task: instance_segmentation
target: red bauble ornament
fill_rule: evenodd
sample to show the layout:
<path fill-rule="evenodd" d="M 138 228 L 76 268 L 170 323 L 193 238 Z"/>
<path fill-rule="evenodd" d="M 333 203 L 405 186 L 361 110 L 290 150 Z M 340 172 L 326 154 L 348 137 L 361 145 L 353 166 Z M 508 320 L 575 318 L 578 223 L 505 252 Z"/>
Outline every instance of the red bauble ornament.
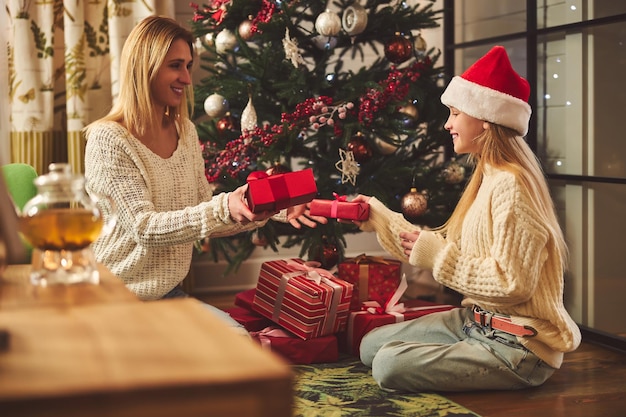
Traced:
<path fill-rule="evenodd" d="M 309 253 L 311 259 L 320 263 L 324 268 L 329 269 L 333 267 L 338 263 L 339 259 L 339 252 L 336 244 L 327 240 L 327 238 L 322 238 L 323 242 L 322 246 L 317 248 L 316 253 L 313 254 Z"/>
<path fill-rule="evenodd" d="M 286 173 L 291 171 L 287 166 L 283 165 L 278 162 L 275 162 L 274 164 L 265 171 L 267 175 L 271 176 L 273 175 Z"/>
<path fill-rule="evenodd" d="M 234 129 L 235 128 L 235 124 L 232 117 L 228 113 L 226 116 L 220 119 L 216 122 L 216 127 L 219 133 L 223 133 Z"/>
<path fill-rule="evenodd" d="M 352 137 L 347 146 L 347 150 L 352 152 L 355 160 L 359 163 L 363 163 L 368 161 L 372 156 L 372 150 L 370 146 L 361 133 L 358 133 Z"/>
<path fill-rule="evenodd" d="M 404 216 L 408 219 L 413 219 L 422 216 L 426 212 L 427 208 L 427 199 L 422 192 L 418 192 L 417 188 L 413 187 L 406 195 L 404 195 L 401 201 L 401 209 Z"/>
<path fill-rule="evenodd" d="M 387 59 L 395 64 L 399 64 L 407 60 L 412 56 L 413 52 L 413 46 L 410 40 L 397 32 L 392 37 L 384 46 L 384 53 Z"/>

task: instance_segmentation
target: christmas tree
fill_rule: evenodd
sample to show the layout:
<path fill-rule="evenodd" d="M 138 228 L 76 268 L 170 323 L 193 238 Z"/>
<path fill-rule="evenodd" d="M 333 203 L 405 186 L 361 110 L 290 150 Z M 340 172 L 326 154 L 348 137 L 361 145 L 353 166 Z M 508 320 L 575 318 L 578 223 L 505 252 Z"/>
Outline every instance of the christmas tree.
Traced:
<path fill-rule="evenodd" d="M 439 101 L 446 80 L 442 68 L 437 66 L 439 52 L 428 48 L 420 33 L 424 29 L 437 27 L 441 12 L 430 1 L 412 5 L 403 1 L 366 0 L 363 4 L 349 0 L 340 0 L 331 4 L 316 0 L 216 0 L 209 4 L 190 4 L 194 9 L 193 27 L 202 67 L 207 76 L 194 86 L 196 101 L 194 117 L 205 156 L 207 177 L 218 192 L 232 190 L 245 183 L 251 171 L 264 171 L 271 175 L 289 170 L 312 168 L 317 182 L 318 198 L 327 199 L 362 194 L 376 197 L 393 210 L 403 213 L 410 222 L 430 227 L 439 226 L 448 218 L 465 183 L 465 168 L 451 157 L 449 134 L 442 128 L 449 112 Z M 268 246 L 277 251 L 279 244 L 285 247 L 300 245 L 300 257 L 315 260 L 328 267 L 343 259 L 347 234 L 360 232 L 354 225 L 330 220 L 328 224 L 300 230 L 272 220 L 264 228 L 232 237 L 210 239 L 204 249 L 216 258 L 225 257 L 233 269 L 249 256 L 257 246 Z"/>

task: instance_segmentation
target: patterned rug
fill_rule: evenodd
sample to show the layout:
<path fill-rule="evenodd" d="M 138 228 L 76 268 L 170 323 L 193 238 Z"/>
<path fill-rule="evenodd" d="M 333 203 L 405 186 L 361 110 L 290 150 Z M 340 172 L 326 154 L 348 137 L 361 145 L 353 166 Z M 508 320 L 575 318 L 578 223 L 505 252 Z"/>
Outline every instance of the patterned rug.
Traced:
<path fill-rule="evenodd" d="M 294 417 L 345 417 L 349 416 L 376 417 L 408 416 L 431 417 L 480 417 L 480 416 L 440 395 L 431 393 L 409 394 L 395 394 L 386 392 L 380 389 L 371 376 L 371 370 L 355 358 L 347 357 L 336 363 L 308 365 L 294 365 L 296 376 Z"/>

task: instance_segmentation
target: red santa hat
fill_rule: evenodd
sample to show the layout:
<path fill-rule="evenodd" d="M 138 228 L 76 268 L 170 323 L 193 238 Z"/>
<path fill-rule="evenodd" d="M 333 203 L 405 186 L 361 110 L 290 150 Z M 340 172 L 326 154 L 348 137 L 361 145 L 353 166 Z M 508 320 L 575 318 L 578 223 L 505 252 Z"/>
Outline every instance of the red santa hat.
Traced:
<path fill-rule="evenodd" d="M 453 107 L 473 117 L 514 129 L 522 136 L 526 135 L 531 114 L 531 108 L 528 102 L 530 91 L 529 83 L 513 69 L 505 49 L 501 46 L 496 46 L 472 65 L 460 76 L 455 76 L 451 81 L 441 97 L 441 102 L 448 107 Z"/>

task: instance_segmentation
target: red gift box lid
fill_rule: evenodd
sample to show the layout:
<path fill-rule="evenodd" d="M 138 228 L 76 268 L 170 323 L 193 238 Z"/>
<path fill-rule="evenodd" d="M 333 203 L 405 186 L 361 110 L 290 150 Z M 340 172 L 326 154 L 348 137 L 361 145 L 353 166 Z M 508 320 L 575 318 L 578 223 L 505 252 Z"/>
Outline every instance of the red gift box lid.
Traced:
<path fill-rule="evenodd" d="M 264 211 L 278 211 L 292 206 L 309 202 L 314 198 L 317 193 L 317 188 L 312 169 L 309 168 L 304 170 L 284 173 L 268 176 L 265 172 L 261 171 L 254 172 L 249 175 L 247 180 L 248 188 L 246 195 L 247 202 L 250 208 L 255 214 Z"/>

